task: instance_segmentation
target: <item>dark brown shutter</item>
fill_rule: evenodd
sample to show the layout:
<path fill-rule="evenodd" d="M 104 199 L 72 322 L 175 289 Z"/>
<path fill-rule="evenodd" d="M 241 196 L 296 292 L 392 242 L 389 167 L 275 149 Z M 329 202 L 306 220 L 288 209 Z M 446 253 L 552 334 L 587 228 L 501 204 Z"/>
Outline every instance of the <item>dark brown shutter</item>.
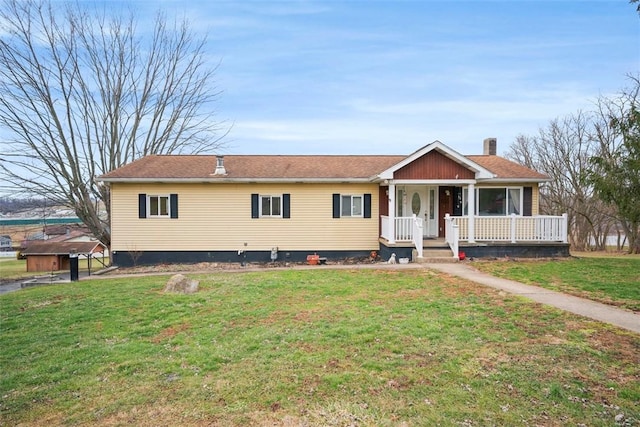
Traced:
<path fill-rule="evenodd" d="M 290 218 L 290 194 L 283 194 L 283 218 Z"/>
<path fill-rule="evenodd" d="M 333 196 L 333 218 L 340 218 L 340 194 L 334 193 Z"/>
<path fill-rule="evenodd" d="M 524 187 L 523 190 L 523 216 L 532 216 L 532 187 Z"/>
<path fill-rule="evenodd" d="M 174 218 L 178 218 L 178 195 L 176 194 L 170 194 L 170 217 L 176 219 Z"/>
<path fill-rule="evenodd" d="M 368 193 L 364 195 L 364 211 L 363 209 L 364 218 L 371 218 L 371 195 L 372 194 Z"/>
<path fill-rule="evenodd" d="M 138 205 L 139 214 L 139 218 L 145 218 L 147 217 L 146 210 L 146 194 L 138 194 L 138 199 L 139 207 Z"/>
<path fill-rule="evenodd" d="M 255 193 L 251 195 L 251 217 L 254 218 L 259 218 L 259 195 Z"/>

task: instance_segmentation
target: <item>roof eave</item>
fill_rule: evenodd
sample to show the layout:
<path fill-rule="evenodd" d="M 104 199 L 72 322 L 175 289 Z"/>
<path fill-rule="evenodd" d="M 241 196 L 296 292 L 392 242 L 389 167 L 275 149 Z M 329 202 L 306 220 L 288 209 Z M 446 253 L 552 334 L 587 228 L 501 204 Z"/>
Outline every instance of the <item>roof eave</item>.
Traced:
<path fill-rule="evenodd" d="M 368 183 L 372 182 L 372 177 L 348 177 L 326 178 L 269 178 L 257 177 L 255 178 L 177 178 L 173 179 L 161 178 L 111 178 L 101 179 L 102 182 L 109 183 L 188 183 L 228 184 L 236 183 L 343 183 L 347 182 L 352 183 Z"/>
<path fill-rule="evenodd" d="M 483 179 L 478 181 L 478 183 L 530 183 L 534 182 L 538 183 L 545 182 L 549 182 L 553 180 L 549 178 L 540 178 L 530 177 L 526 178 L 524 177 L 522 178 L 499 178 Z"/>

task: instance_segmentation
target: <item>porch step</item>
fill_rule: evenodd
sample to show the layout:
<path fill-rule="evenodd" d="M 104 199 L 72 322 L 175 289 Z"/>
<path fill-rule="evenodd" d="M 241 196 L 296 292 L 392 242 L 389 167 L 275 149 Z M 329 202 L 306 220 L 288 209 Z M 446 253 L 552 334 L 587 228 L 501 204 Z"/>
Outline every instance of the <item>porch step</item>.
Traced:
<path fill-rule="evenodd" d="M 448 248 L 442 248 L 438 249 L 433 248 L 429 249 L 423 249 L 423 258 L 418 258 L 415 249 L 413 252 L 413 261 L 417 263 L 453 263 L 458 262 L 458 259 L 453 257 L 452 251 Z"/>
<path fill-rule="evenodd" d="M 459 260 L 453 257 L 443 258 L 439 257 L 441 258 L 424 258 L 416 259 L 415 263 L 420 264 L 431 264 L 438 263 L 436 264 L 445 263 L 455 263 L 459 262 Z"/>
<path fill-rule="evenodd" d="M 452 251 L 448 248 L 441 248 L 437 249 L 433 248 L 426 249 L 428 248 L 423 248 L 423 257 L 426 258 L 446 258 L 450 257 L 453 258 L 453 256 Z"/>

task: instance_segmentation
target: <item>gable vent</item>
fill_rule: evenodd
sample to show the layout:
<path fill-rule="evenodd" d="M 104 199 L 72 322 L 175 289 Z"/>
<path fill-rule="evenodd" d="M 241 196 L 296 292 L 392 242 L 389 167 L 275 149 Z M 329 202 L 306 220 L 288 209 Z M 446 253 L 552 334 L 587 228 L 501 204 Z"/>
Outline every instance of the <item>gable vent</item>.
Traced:
<path fill-rule="evenodd" d="M 224 156 L 220 155 L 216 156 L 216 168 L 214 172 L 214 175 L 226 175 L 226 170 L 224 166 Z"/>

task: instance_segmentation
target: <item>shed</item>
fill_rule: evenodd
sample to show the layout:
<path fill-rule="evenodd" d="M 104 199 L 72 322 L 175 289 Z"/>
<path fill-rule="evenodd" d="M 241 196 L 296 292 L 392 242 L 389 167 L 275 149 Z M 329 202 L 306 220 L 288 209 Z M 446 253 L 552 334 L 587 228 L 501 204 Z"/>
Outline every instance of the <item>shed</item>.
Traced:
<path fill-rule="evenodd" d="M 93 254 L 98 253 L 104 254 L 106 247 L 101 243 L 96 241 L 90 242 L 66 242 L 32 241 L 28 245 L 21 253 L 27 258 L 27 272 L 50 271 L 70 270 L 70 253 L 75 253 L 79 255 L 83 255 L 87 257 L 89 270 L 91 270 L 91 259 Z"/>

